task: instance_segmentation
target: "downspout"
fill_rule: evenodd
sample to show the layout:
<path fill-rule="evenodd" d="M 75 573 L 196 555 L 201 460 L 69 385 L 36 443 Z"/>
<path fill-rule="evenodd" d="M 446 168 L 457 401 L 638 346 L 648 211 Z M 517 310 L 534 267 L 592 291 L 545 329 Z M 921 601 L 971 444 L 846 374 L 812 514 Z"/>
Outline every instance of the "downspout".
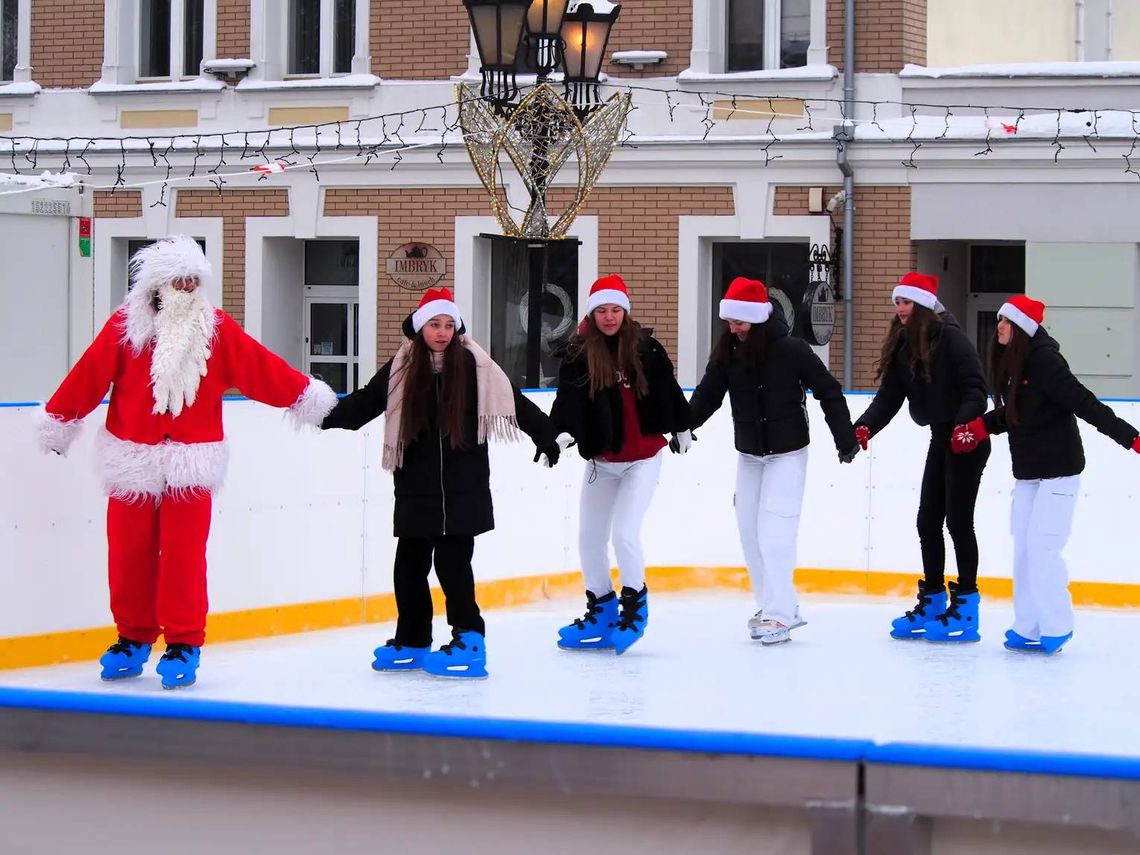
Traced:
<path fill-rule="evenodd" d="M 1075 60 L 1082 63 L 1085 59 L 1085 0 L 1075 0 L 1075 13 L 1076 17 L 1075 24 L 1076 35 L 1075 36 Z"/>
<path fill-rule="evenodd" d="M 1106 46 L 1105 61 L 1112 61 L 1113 45 L 1113 33 L 1114 21 L 1113 4 L 1112 0 L 1106 0 Z"/>
<path fill-rule="evenodd" d="M 843 107 L 844 125 L 835 132 L 839 144 L 837 162 L 843 176 L 843 209 L 842 262 L 842 281 L 844 316 L 843 387 L 850 392 L 853 388 L 854 349 L 853 344 L 853 253 L 854 184 L 853 171 L 848 158 L 848 148 L 854 138 L 855 58 L 855 0 L 844 0 L 844 56 Z"/>

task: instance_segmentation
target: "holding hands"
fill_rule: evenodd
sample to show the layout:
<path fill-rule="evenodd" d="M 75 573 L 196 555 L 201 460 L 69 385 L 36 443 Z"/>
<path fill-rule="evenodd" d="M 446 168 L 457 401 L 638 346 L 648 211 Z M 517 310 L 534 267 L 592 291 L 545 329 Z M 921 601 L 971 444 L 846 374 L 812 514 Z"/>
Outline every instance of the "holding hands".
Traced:
<path fill-rule="evenodd" d="M 575 441 L 571 435 L 567 433 L 561 433 L 557 437 L 554 443 L 538 448 L 533 461 L 539 463 L 546 468 L 550 468 L 557 464 L 560 457 L 561 452 L 575 444 Z"/>
<path fill-rule="evenodd" d="M 952 452 L 958 454 L 968 453 L 974 451 L 980 443 L 989 437 L 982 418 L 978 417 L 966 424 L 956 426 L 952 432 L 950 441 Z"/>
<path fill-rule="evenodd" d="M 672 439 L 669 442 L 669 448 L 672 453 L 683 455 L 690 450 L 694 438 L 690 430 L 685 430 L 674 434 Z"/>

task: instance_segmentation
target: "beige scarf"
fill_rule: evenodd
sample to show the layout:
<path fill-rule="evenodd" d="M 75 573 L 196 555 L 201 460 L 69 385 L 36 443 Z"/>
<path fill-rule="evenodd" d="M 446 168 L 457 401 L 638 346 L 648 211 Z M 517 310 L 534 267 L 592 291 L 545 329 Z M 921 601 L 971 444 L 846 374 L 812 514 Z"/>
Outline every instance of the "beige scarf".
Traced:
<path fill-rule="evenodd" d="M 483 444 L 490 437 L 505 441 L 518 440 L 518 429 L 512 384 L 504 372 L 478 344 L 464 334 L 460 343 L 474 356 L 478 402 L 478 443 Z M 414 341 L 408 339 L 402 344 L 392 361 L 387 394 L 382 465 L 387 472 L 402 467 L 404 447 L 400 439 L 401 414 L 404 401 L 405 379 Z"/>

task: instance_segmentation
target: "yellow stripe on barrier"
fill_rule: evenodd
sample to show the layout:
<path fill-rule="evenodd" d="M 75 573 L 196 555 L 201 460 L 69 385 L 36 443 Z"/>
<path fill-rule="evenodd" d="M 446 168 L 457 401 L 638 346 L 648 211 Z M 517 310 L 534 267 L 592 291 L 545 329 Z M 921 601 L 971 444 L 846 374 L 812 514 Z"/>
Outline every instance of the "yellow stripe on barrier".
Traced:
<path fill-rule="evenodd" d="M 391 621 L 397 617 L 393 593 L 367 597 L 295 604 L 211 614 L 206 632 L 211 643 L 233 641 Z M 96 659 L 115 637 L 114 627 L 107 627 L 0 638 L 0 670 L 48 665 Z M 798 568 L 795 577 L 799 593 L 812 594 L 911 597 L 914 593 L 918 574 L 911 574 L 811 568 Z M 572 572 L 478 582 L 477 595 L 482 609 L 509 608 L 583 593 L 580 573 Z M 672 567 L 647 567 L 647 584 L 655 593 L 694 590 L 749 590 L 747 571 L 739 567 Z M 1140 608 L 1140 584 L 1076 581 L 1069 585 L 1075 607 Z M 983 577 L 978 583 L 984 599 L 1009 600 L 1012 596 L 1012 579 Z M 441 590 L 433 589 L 433 601 L 439 614 L 445 609 Z"/>

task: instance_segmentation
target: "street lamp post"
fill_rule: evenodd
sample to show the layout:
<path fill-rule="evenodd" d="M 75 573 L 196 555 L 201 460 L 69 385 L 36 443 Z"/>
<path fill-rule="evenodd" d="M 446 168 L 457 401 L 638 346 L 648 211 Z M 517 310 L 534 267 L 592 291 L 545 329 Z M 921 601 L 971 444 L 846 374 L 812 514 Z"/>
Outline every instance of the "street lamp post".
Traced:
<path fill-rule="evenodd" d="M 565 0 L 465 0 L 480 59 L 481 86 L 461 84 L 457 87 L 460 122 L 468 152 L 505 236 L 526 243 L 529 261 L 526 385 L 538 385 L 541 344 L 541 301 L 546 281 L 548 242 L 563 239 L 613 152 L 630 107 L 629 93 L 615 94 L 603 103 L 597 90 L 608 37 L 622 7 L 604 0 L 577 2 Z M 572 159 L 576 162 L 577 181 L 561 211 L 549 210 L 547 193 L 556 174 Z M 530 197 L 520 222 L 515 219 L 500 176 L 504 166 L 516 169 Z M 523 93 L 516 78 L 527 61 L 536 70 L 536 86 Z M 563 69 L 563 88 L 560 92 L 550 81 L 551 74 Z"/>

